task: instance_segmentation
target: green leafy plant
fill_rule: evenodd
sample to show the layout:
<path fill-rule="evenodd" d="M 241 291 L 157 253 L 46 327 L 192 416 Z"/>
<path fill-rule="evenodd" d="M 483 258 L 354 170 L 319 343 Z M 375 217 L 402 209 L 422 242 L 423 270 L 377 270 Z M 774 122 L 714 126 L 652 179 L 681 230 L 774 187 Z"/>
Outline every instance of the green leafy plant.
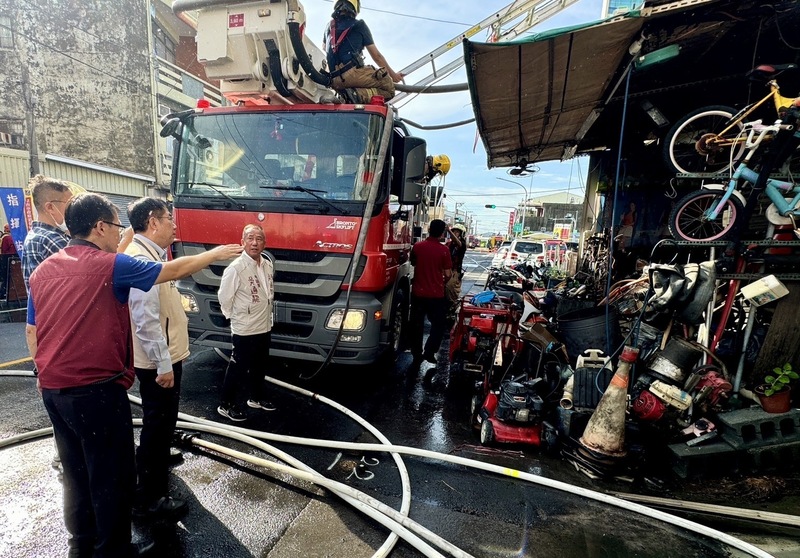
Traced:
<path fill-rule="evenodd" d="M 788 388 L 788 384 L 793 380 L 797 380 L 800 376 L 792 368 L 791 363 L 786 363 L 781 367 L 777 367 L 773 369 L 771 374 L 766 375 L 764 379 L 765 384 L 765 388 L 764 392 L 766 396 L 771 396 L 778 392 Z"/>

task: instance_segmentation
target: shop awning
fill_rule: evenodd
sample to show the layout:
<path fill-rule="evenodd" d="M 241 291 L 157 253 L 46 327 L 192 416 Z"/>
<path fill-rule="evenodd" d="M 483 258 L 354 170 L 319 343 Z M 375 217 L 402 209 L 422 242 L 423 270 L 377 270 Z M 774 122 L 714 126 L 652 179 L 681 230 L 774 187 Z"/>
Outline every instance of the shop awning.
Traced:
<path fill-rule="evenodd" d="M 512 43 L 498 44 L 465 43 L 465 55 L 472 98 L 478 129 L 488 155 L 488 167 L 516 166 L 523 161 L 530 162 L 563 159 L 569 148 L 573 147 L 595 119 L 604 101 L 603 96 L 623 60 L 629 58 L 628 48 L 636 38 L 643 24 L 643 18 L 635 17 L 618 21 Z"/>

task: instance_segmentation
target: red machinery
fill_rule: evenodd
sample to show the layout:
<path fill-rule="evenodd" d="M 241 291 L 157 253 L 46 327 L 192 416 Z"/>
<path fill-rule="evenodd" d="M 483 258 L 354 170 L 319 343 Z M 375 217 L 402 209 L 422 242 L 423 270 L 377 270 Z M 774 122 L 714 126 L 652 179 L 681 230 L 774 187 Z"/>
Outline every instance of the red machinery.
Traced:
<path fill-rule="evenodd" d="M 523 338 L 518 337 L 518 324 L 521 314 L 521 308 L 506 298 L 500 297 L 495 293 L 488 291 L 475 296 L 462 298 L 458 319 L 451 333 L 450 358 L 456 373 L 461 372 L 475 382 L 476 393 L 472 398 L 471 420 L 474 426 L 480 425 L 480 440 L 483 445 L 495 443 L 523 443 L 537 446 L 541 444 L 543 399 L 537 392 L 544 384 L 540 378 L 530 379 L 526 371 L 514 378 L 512 372 L 512 365 L 517 362 L 526 344 Z"/>

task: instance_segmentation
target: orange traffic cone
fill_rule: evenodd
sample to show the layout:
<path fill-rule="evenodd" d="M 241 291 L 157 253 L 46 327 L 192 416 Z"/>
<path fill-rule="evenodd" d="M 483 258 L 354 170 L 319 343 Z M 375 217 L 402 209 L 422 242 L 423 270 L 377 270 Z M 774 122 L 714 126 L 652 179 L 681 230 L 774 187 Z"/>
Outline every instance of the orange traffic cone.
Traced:
<path fill-rule="evenodd" d="M 625 425 L 625 414 L 627 406 L 627 390 L 631 366 L 637 359 L 639 350 L 632 347 L 626 346 L 623 351 L 615 373 L 588 423 L 580 440 L 581 445 L 592 452 L 612 457 L 622 457 L 627 454 L 624 445 Z"/>

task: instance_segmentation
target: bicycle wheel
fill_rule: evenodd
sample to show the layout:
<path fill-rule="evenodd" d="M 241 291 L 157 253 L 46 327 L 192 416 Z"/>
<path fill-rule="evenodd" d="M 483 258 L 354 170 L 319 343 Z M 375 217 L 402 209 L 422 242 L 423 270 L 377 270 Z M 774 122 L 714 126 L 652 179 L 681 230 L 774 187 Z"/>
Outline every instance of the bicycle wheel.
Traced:
<path fill-rule="evenodd" d="M 669 222 L 669 228 L 675 240 L 693 241 L 698 242 L 720 240 L 730 234 L 743 209 L 741 201 L 736 196 L 731 196 L 725 203 L 715 219 L 710 219 L 709 214 L 716 208 L 724 194 L 724 190 L 698 190 L 687 195 L 677 202 L 670 215 Z"/>
<path fill-rule="evenodd" d="M 663 154 L 665 162 L 670 169 L 678 173 L 723 173 L 731 167 L 731 155 L 734 163 L 744 154 L 744 141 L 720 145 L 709 144 L 704 141 L 711 138 L 733 142 L 743 127 L 741 123 L 737 123 L 723 136 L 716 135 L 728 126 L 729 120 L 737 113 L 735 109 L 724 106 L 710 106 L 698 109 L 688 114 L 674 125 L 665 136 L 663 147 Z"/>

